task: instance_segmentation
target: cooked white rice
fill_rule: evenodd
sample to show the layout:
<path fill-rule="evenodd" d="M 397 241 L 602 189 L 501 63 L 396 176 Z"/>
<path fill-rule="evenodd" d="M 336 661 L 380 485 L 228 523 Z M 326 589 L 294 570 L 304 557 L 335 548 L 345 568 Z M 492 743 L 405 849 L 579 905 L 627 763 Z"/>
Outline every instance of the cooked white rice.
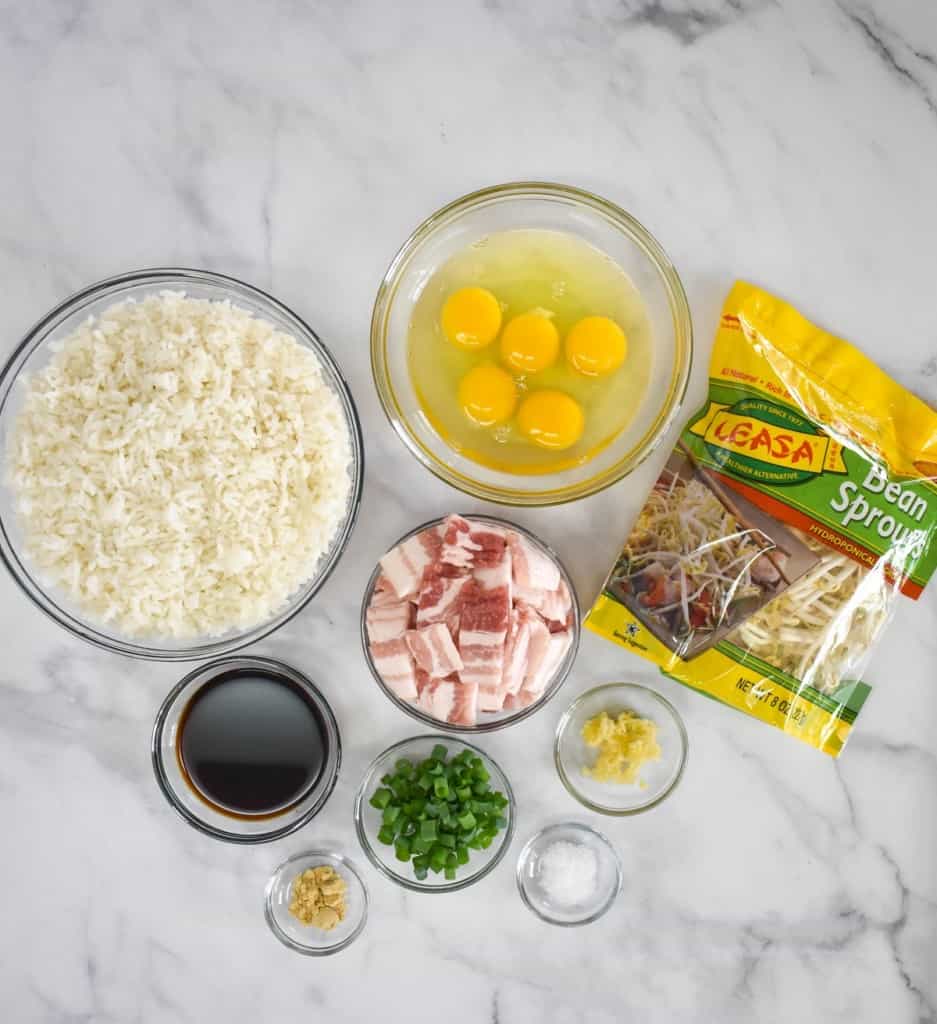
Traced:
<path fill-rule="evenodd" d="M 25 382 L 24 402 L 11 432 L 8 465 L 27 554 L 49 580 L 63 588 L 87 616 L 129 635 L 174 638 L 213 636 L 259 624 L 281 610 L 290 595 L 312 576 L 346 516 L 351 486 L 351 439 L 339 398 L 325 380 L 316 354 L 271 324 L 230 303 L 189 298 L 182 293 L 168 292 L 114 305 L 57 344 L 52 362 Z"/>

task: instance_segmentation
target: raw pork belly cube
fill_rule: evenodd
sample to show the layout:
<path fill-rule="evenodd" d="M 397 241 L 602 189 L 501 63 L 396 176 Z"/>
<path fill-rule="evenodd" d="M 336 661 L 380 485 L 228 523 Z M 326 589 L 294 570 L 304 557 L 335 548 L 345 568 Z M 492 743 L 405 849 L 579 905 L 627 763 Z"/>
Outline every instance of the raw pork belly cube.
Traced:
<path fill-rule="evenodd" d="M 541 694 L 535 694 L 525 690 L 521 690 L 518 694 L 508 694 L 505 699 L 504 710 L 517 711 L 528 707 L 540 699 Z"/>
<path fill-rule="evenodd" d="M 416 668 L 404 636 L 400 636 L 395 639 L 371 643 L 370 650 L 375 667 L 384 682 L 393 693 L 402 699 L 408 701 L 416 700 L 418 695 Z"/>
<path fill-rule="evenodd" d="M 442 678 L 462 669 L 463 663 L 447 626 L 443 623 L 436 623 L 425 628 L 409 631 L 406 635 L 406 641 L 412 656 L 418 665 L 434 678 Z"/>
<path fill-rule="evenodd" d="M 432 717 L 440 721 L 447 722 L 456 704 L 455 692 L 458 685 L 456 681 L 445 679 L 440 680 L 429 680 L 420 688 L 418 702 L 418 706 Z"/>
<path fill-rule="evenodd" d="M 443 525 L 441 560 L 445 564 L 459 568 L 466 568 L 495 564 L 501 560 L 507 544 L 507 531 L 495 525 L 478 522 L 471 522 L 458 515 L 449 515 Z"/>
<path fill-rule="evenodd" d="M 382 557 L 380 563 L 384 574 L 400 600 L 417 595 L 425 571 L 432 563 L 438 561 L 441 546 L 440 539 L 435 529 L 428 529 L 402 542 Z"/>
<path fill-rule="evenodd" d="M 441 559 L 444 564 L 462 568 L 470 568 L 473 563 L 473 557 L 478 547 L 471 538 L 472 526 L 466 519 L 457 515 L 449 515 L 442 525 Z"/>
<path fill-rule="evenodd" d="M 393 640 L 401 637 L 411 627 L 413 616 L 413 607 L 408 601 L 384 601 L 383 596 L 379 604 L 372 600 L 366 612 L 366 623 L 369 640 L 373 643 Z"/>
<path fill-rule="evenodd" d="M 503 592 L 509 612 L 513 603 L 513 581 L 511 559 L 505 547 L 497 559 L 484 565 L 476 566 L 473 571 L 473 576 L 479 592 L 486 597 L 491 594 Z"/>
<path fill-rule="evenodd" d="M 531 622 L 529 617 L 516 608 L 512 614 L 512 629 L 506 645 L 503 676 L 500 690 L 506 694 L 519 692 L 528 670 L 530 653 L 531 635 Z"/>
<path fill-rule="evenodd" d="M 545 658 L 550 647 L 551 637 L 550 630 L 538 614 L 529 608 L 522 608 L 521 614 L 528 628 L 529 636 L 525 680 L 538 672 Z M 523 687 L 523 683 L 519 689 Z"/>
<path fill-rule="evenodd" d="M 374 586 L 370 604 L 373 607 L 387 604 L 398 603 L 399 599 L 393 589 L 387 576 L 382 572 L 380 572 Z"/>
<path fill-rule="evenodd" d="M 506 620 L 506 608 L 501 608 L 501 602 L 496 601 L 491 605 L 475 603 L 465 609 L 462 616 L 459 635 L 459 648 L 463 663 L 463 669 L 459 674 L 462 682 L 488 688 L 496 688 L 500 683 L 502 672 L 506 634 L 506 627 L 498 628 L 495 623 Z"/>
<path fill-rule="evenodd" d="M 561 581 L 560 571 L 554 560 L 537 548 L 526 538 L 511 530 L 508 535 L 508 543 L 510 547 L 513 565 L 514 579 L 520 589 L 525 592 L 538 591 L 550 592 L 557 589 Z"/>
<path fill-rule="evenodd" d="M 511 624 L 505 645 L 501 677 L 497 685 L 484 685 L 479 689 L 478 706 L 481 711 L 497 712 L 503 709 L 506 696 L 520 691 L 528 668 L 528 656 L 530 640 L 530 627 L 526 616 L 516 608 L 511 615 Z"/>
<path fill-rule="evenodd" d="M 572 638 L 571 634 L 565 630 L 549 634 L 548 642 L 542 659 L 536 669 L 528 672 L 522 688 L 522 693 L 531 694 L 535 699 L 542 694 L 568 651 Z"/>
<path fill-rule="evenodd" d="M 465 726 L 475 726 L 477 719 L 477 700 L 478 690 L 476 686 L 461 683 L 457 676 L 452 675 L 442 679 L 431 679 L 421 668 L 417 668 L 419 698 L 416 705 L 437 720 Z"/>
<path fill-rule="evenodd" d="M 567 626 L 572 606 L 571 596 L 565 582 L 561 580 L 557 588 L 553 591 L 545 593 L 538 610 L 545 619 L 552 623 L 556 623 L 563 627 Z"/>
<path fill-rule="evenodd" d="M 510 562 L 505 551 L 499 564 L 476 570 L 474 574 L 477 586 L 470 599 L 464 603 L 460 619 L 459 646 L 464 666 L 459 678 L 465 683 L 471 683 L 489 690 L 499 686 L 502 674 L 505 643 L 511 620 L 511 579 Z"/>
<path fill-rule="evenodd" d="M 507 532 L 494 525 L 476 523 L 472 525 L 471 539 L 476 548 L 472 562 L 473 568 L 476 572 L 481 568 L 496 566 L 506 563 L 510 572 L 511 558 L 507 545 Z"/>
<path fill-rule="evenodd" d="M 454 692 L 454 703 L 449 715 L 448 721 L 453 724 L 468 726 L 474 726 L 477 721 L 479 687 L 473 683 L 458 682 Z"/>
<path fill-rule="evenodd" d="M 415 624 L 420 628 L 438 622 L 444 622 L 457 628 L 461 607 L 474 583 L 472 576 L 468 574 L 454 577 L 437 575 L 430 571 L 424 581 L 424 586 L 420 594 Z"/>
<path fill-rule="evenodd" d="M 565 581 L 561 580 L 556 589 L 552 591 L 525 588 L 515 583 L 514 592 L 516 601 L 536 610 L 544 619 L 556 623 L 561 627 L 569 626 L 572 607 L 572 601 L 570 593 Z"/>

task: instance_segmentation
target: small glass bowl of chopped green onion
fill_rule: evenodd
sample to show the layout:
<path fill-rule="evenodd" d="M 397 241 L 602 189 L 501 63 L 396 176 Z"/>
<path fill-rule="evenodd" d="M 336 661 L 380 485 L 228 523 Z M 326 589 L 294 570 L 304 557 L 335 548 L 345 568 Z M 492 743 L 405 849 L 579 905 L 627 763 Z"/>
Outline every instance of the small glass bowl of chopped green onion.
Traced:
<path fill-rule="evenodd" d="M 399 742 L 385 750 L 370 766 L 357 792 L 354 811 L 357 834 L 366 856 L 382 874 L 404 887 L 417 892 L 452 892 L 469 886 L 491 872 L 507 852 L 514 830 L 514 796 L 507 778 L 490 756 L 471 744 L 444 735 L 424 735 Z"/>

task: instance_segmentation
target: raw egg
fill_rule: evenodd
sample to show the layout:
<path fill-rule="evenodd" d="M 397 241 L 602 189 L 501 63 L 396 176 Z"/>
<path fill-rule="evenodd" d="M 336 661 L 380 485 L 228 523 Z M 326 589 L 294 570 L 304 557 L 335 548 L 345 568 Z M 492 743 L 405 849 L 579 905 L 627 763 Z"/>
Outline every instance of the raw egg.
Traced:
<path fill-rule="evenodd" d="M 458 390 L 458 401 L 465 415 L 475 424 L 482 427 L 488 427 L 507 422 L 513 415 L 517 399 L 516 387 L 513 378 L 505 371 L 493 365 L 479 365 L 470 370 L 461 380 Z"/>
<path fill-rule="evenodd" d="M 621 327 L 612 319 L 602 316 L 590 316 L 578 321 L 570 330 L 565 341 L 566 356 L 569 363 L 576 371 L 587 376 L 599 376 L 607 374 L 618 368 L 624 362 L 627 351 L 627 339 Z"/>
<path fill-rule="evenodd" d="M 504 362 L 516 371 L 525 374 L 533 374 L 545 369 L 555 362 L 559 349 L 559 334 L 555 325 L 549 317 L 540 312 L 528 312 L 512 318 L 504 328 L 500 343 L 501 355 Z"/>
<path fill-rule="evenodd" d="M 517 425 L 521 432 L 535 444 L 543 448 L 555 451 L 567 450 L 579 441 L 584 431 L 585 419 L 581 406 L 571 396 L 559 391 L 546 389 L 531 393 L 522 403 L 518 412 Z"/>
<path fill-rule="evenodd" d="M 454 252 L 433 270 L 416 295 L 407 326 L 407 366 L 414 395 L 425 426 L 433 431 L 444 457 L 450 452 L 488 469 L 513 476 L 561 473 L 588 462 L 623 435 L 642 407 L 650 379 L 652 344 L 649 316 L 642 297 L 624 270 L 607 254 L 575 234 L 537 228 L 512 228 L 492 233 Z M 525 398 L 545 391 L 527 403 L 521 421 L 517 415 Z"/>
<path fill-rule="evenodd" d="M 493 342 L 501 328 L 502 315 L 500 305 L 494 294 L 486 289 L 478 287 L 466 287 L 453 292 L 447 299 L 442 309 L 441 322 L 444 333 L 452 343 L 464 349 L 473 350 L 485 347 Z"/>

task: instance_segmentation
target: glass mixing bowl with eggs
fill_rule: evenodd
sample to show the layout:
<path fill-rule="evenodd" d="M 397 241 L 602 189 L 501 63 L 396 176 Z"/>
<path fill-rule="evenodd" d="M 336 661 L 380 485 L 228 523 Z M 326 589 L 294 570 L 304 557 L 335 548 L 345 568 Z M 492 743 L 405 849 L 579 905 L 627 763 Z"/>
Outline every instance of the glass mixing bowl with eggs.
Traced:
<path fill-rule="evenodd" d="M 515 505 L 551 505 L 597 492 L 628 473 L 650 452 L 676 414 L 686 386 L 692 346 L 689 312 L 681 283 L 660 246 L 635 219 L 603 199 L 562 185 L 524 183 L 491 188 L 462 198 L 430 217 L 407 241 L 390 266 L 377 296 L 372 323 L 372 368 L 383 406 L 398 434 L 420 461 L 438 476 L 474 497 Z"/>

